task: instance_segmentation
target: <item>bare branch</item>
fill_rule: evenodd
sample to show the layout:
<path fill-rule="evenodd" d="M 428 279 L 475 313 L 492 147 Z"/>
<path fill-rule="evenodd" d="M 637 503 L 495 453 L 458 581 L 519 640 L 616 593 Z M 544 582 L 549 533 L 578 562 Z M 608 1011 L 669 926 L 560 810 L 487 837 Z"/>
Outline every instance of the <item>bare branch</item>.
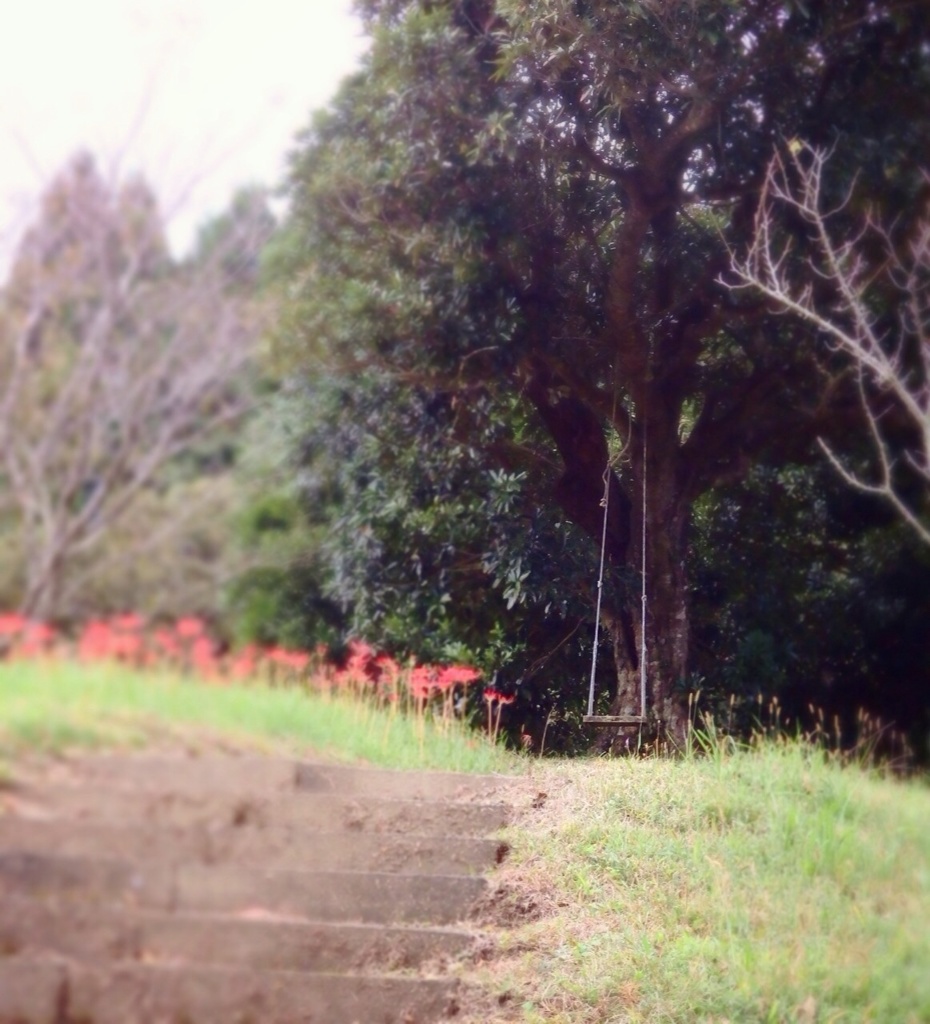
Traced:
<path fill-rule="evenodd" d="M 72 560 L 91 551 L 119 521 L 129 515 L 139 494 L 154 486 L 168 463 L 244 413 L 248 400 L 243 374 L 262 328 L 263 312 L 251 291 L 235 278 L 244 253 L 258 253 L 269 225 L 258 217 L 223 232 L 186 264 L 176 265 L 168 254 L 154 198 L 140 181 L 108 188 L 85 158 L 77 160 L 46 194 L 41 218 L 23 240 L 6 290 L 0 296 L 0 470 L 19 509 L 25 535 L 27 586 L 24 611 L 52 615 Z"/>
<path fill-rule="evenodd" d="M 823 208 L 823 175 L 830 153 L 796 141 L 789 145 L 787 157 L 777 153 L 769 166 L 755 220 L 754 238 L 744 258 L 731 253 L 731 269 L 739 283 L 725 283 L 734 290 L 749 288 L 765 296 L 772 306 L 813 326 L 836 351 L 847 356 L 858 370 L 861 402 L 868 426 L 876 475 L 872 481 L 851 470 L 822 439 L 820 446 L 845 481 L 859 490 L 884 497 L 925 543 L 930 543 L 926 506 L 930 501 L 930 209 L 923 209 L 909 228 L 909 242 L 902 251 L 887 228 L 868 215 L 853 235 L 839 238 L 834 226 L 836 216 L 846 209 L 849 199 L 830 211 Z M 901 411 L 916 439 L 903 456 L 896 456 L 883 422 L 890 407 Z M 801 255 L 780 230 L 784 211 L 790 211 L 810 229 L 811 252 Z M 901 491 L 901 466 L 923 483 L 925 509 L 916 511 Z M 892 328 L 878 316 L 875 289 L 890 286 L 895 294 L 897 319 Z M 882 260 L 866 260 L 865 243 L 874 241 Z"/>

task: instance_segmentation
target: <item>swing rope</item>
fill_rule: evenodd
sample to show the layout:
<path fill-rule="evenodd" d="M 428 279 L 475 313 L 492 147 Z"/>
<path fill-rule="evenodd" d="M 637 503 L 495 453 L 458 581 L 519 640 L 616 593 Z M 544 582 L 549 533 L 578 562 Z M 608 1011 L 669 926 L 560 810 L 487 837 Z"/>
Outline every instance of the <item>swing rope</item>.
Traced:
<path fill-rule="evenodd" d="M 588 699 L 588 716 L 594 716 L 595 686 L 603 588 L 608 521 L 611 466 L 609 457 L 603 478 L 605 485 L 604 497 L 601 502 L 604 511 L 599 573 L 597 584 L 597 595 L 595 627 Z"/>
<path fill-rule="evenodd" d="M 640 674 L 641 691 L 640 712 L 644 720 L 647 712 L 646 698 L 647 674 L 646 655 L 647 577 L 646 573 L 647 513 L 647 492 L 648 440 L 647 427 L 644 421 L 643 428 L 643 455 L 642 550 L 642 568 L 641 617 Z"/>
<path fill-rule="evenodd" d="M 645 422 L 643 428 L 642 534 L 642 582 L 641 603 L 642 609 L 640 655 L 640 720 L 645 721 L 647 709 L 646 625 L 647 603 L 646 551 L 647 533 L 647 476 L 648 438 Z M 604 509 L 597 594 L 595 626 L 589 687 L 587 718 L 594 718 L 595 688 L 606 552 L 612 462 L 609 456 L 603 478 L 605 486 L 604 496 L 600 503 Z"/>

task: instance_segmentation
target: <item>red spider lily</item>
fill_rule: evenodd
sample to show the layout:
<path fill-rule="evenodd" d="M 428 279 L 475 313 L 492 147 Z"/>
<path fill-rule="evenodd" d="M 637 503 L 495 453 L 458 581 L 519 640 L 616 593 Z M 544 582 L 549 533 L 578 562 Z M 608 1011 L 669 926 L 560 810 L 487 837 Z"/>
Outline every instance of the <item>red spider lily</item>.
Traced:
<path fill-rule="evenodd" d="M 514 703 L 516 699 L 516 694 L 507 695 L 493 688 L 486 688 L 483 693 L 484 699 L 490 704 L 495 702 L 500 705 L 508 705 Z"/>
<path fill-rule="evenodd" d="M 111 637 L 111 655 L 118 660 L 137 661 L 142 652 L 143 644 L 141 637 L 132 634 L 124 635 L 115 632 Z"/>
<path fill-rule="evenodd" d="M 516 699 L 516 694 L 507 695 L 496 689 L 490 687 L 483 690 L 483 697 L 487 704 L 488 726 L 488 732 L 492 743 L 496 743 L 499 731 L 503 706 L 514 703 Z"/>
<path fill-rule="evenodd" d="M 78 655 L 83 660 L 94 660 L 111 657 L 111 633 L 108 623 L 92 620 L 85 625 L 78 642 Z"/>
<path fill-rule="evenodd" d="M 243 652 L 239 652 L 229 663 L 229 675 L 234 679 L 245 679 L 254 678 L 258 671 L 257 659 L 253 655 Z"/>
<path fill-rule="evenodd" d="M 310 656 L 304 652 L 294 651 L 279 647 L 277 647 L 266 653 L 267 659 L 273 663 L 292 671 L 300 673 L 306 669 L 310 660 Z"/>
<path fill-rule="evenodd" d="M 15 657 L 27 658 L 40 657 L 50 654 L 57 636 L 56 631 L 47 624 L 30 620 L 25 620 L 23 625 L 13 644 L 11 655 Z"/>
<path fill-rule="evenodd" d="M 7 614 L 0 614 L 0 636 L 14 636 L 24 631 L 28 624 L 29 620 L 18 614 L 11 613 Z"/>
<path fill-rule="evenodd" d="M 301 651 L 289 651 L 290 667 L 298 672 L 302 672 L 306 670 L 310 662 L 310 655 Z"/>
<path fill-rule="evenodd" d="M 245 680 L 253 678 L 256 674 L 257 669 L 255 663 L 249 659 L 235 658 L 229 665 L 229 676 L 235 680 Z"/>
<path fill-rule="evenodd" d="M 338 688 L 345 688 L 359 690 L 364 690 L 376 682 L 384 669 L 384 665 L 378 665 L 378 657 L 373 649 L 366 644 L 356 640 L 351 640 L 348 645 L 348 657 L 344 668 L 333 671 L 329 677 L 331 682 Z"/>
<path fill-rule="evenodd" d="M 401 666 L 390 656 L 384 654 L 380 654 L 374 658 L 369 670 L 373 676 L 373 682 L 380 684 L 395 684 L 402 674 Z"/>
<path fill-rule="evenodd" d="M 415 701 L 424 702 L 428 700 L 431 693 L 437 688 L 435 670 L 429 666 L 415 666 L 409 673 L 407 681 L 407 688 L 410 695 Z"/>
<path fill-rule="evenodd" d="M 56 632 L 54 628 L 44 623 L 40 622 L 31 621 L 25 626 L 24 634 L 31 642 L 43 644 L 51 642 L 56 637 Z"/>
<path fill-rule="evenodd" d="M 481 673 L 474 669 L 466 666 L 448 666 L 439 670 L 437 687 L 444 690 L 460 684 L 466 686 L 480 678 Z"/>
<path fill-rule="evenodd" d="M 398 701 L 403 683 L 403 670 L 396 660 L 387 655 L 382 654 L 377 657 L 371 667 L 374 673 L 373 684 L 376 689 L 377 699 L 383 702 L 394 703 Z"/>
<path fill-rule="evenodd" d="M 79 657 L 83 660 L 97 660 L 110 659 L 134 661 L 140 661 L 143 653 L 143 640 L 138 634 L 125 632 L 114 626 L 114 622 L 119 622 L 121 618 L 108 622 L 93 620 L 86 625 L 79 638 L 78 647 Z"/>
<path fill-rule="evenodd" d="M 347 671 L 366 678 L 372 678 L 376 659 L 376 655 L 373 649 L 366 644 L 353 640 L 348 643 L 349 656 L 346 665 Z"/>
<path fill-rule="evenodd" d="M 186 617 L 178 620 L 175 625 L 175 630 L 178 636 L 187 639 L 193 639 L 203 636 L 206 632 L 206 628 L 204 623 L 201 619 L 194 617 Z"/>
<path fill-rule="evenodd" d="M 190 659 L 190 665 L 199 673 L 208 677 L 215 677 L 218 673 L 218 664 L 215 654 L 214 642 L 208 636 L 200 636 L 191 644 Z"/>

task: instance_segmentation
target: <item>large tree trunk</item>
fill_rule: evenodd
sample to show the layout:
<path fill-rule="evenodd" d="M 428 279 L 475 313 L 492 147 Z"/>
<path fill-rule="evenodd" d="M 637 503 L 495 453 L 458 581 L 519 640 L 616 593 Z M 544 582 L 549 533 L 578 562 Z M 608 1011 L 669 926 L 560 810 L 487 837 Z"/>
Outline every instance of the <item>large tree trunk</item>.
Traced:
<path fill-rule="evenodd" d="M 686 534 L 691 505 L 683 491 L 679 469 L 678 410 L 659 407 L 646 420 L 644 439 L 646 479 L 645 565 L 647 673 L 652 708 L 663 739 L 677 745 L 684 740 L 687 727 L 686 683 L 688 672 L 689 636 L 688 589 L 686 570 Z M 642 552 L 642 507 L 640 503 L 640 542 L 635 546 Z M 653 407 L 658 406 L 658 394 L 653 396 Z"/>
<path fill-rule="evenodd" d="M 688 670 L 689 622 L 687 587 L 683 548 L 686 514 L 682 509 L 673 507 L 663 516 L 651 520 L 651 528 L 647 524 L 646 563 L 646 611 L 645 620 L 647 697 L 659 737 L 678 747 L 684 740 L 687 728 L 687 708 L 686 685 Z"/>
<path fill-rule="evenodd" d="M 653 737 L 677 747 L 683 743 L 688 727 L 686 680 L 688 675 L 689 632 L 688 587 L 685 552 L 690 507 L 681 492 L 676 458 L 661 457 L 670 450 L 659 445 L 647 451 L 645 507 L 643 499 L 643 457 L 634 458 L 631 479 L 628 558 L 627 566 L 644 587 L 645 605 L 640 594 L 632 595 L 627 607 L 607 614 L 604 621 L 613 642 L 617 687 L 610 713 L 620 715 L 637 715 L 641 713 L 642 663 L 645 612 L 646 708 L 650 720 L 646 731 Z M 645 560 L 643 556 L 643 514 L 645 510 Z"/>
<path fill-rule="evenodd" d="M 683 488 L 678 437 L 678 409 L 655 393 L 651 398 L 652 416 L 634 430 L 629 442 L 630 468 L 623 485 L 611 472 L 606 554 L 609 565 L 625 570 L 630 577 L 643 579 L 643 471 L 646 475 L 645 537 L 647 729 L 650 737 L 679 747 L 687 732 L 687 697 L 684 685 L 688 672 L 689 623 L 685 547 L 690 505 Z M 566 398 L 550 405 L 543 385 L 534 381 L 526 388 L 558 446 L 565 468 L 552 494 L 560 506 L 599 544 L 603 528 L 604 475 L 609 451 L 600 421 L 583 403 Z M 641 653 L 643 649 L 643 607 L 639 594 L 632 594 L 625 608 L 603 607 L 602 624 L 612 640 L 617 686 L 611 705 L 611 714 L 636 716 L 641 710 Z"/>

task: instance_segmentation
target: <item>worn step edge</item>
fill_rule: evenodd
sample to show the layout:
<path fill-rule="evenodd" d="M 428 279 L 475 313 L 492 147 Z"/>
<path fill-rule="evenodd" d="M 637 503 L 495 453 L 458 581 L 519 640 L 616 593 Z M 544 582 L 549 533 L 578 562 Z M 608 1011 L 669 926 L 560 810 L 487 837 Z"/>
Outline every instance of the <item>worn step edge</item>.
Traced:
<path fill-rule="evenodd" d="M 233 965 L 263 969 L 330 972 L 376 968 L 380 971 L 400 971 L 432 965 L 437 971 L 450 961 L 466 956 L 476 943 L 475 933 L 450 928 L 400 927 L 365 924 L 312 923 L 271 916 L 245 918 L 214 914 L 172 913 L 133 908 L 108 908 L 52 905 L 20 896 L 0 898 L 0 958 L 44 951 L 84 961 L 131 960 L 183 961 Z"/>
<path fill-rule="evenodd" d="M 58 816 L 70 820 L 97 820 L 111 818 L 123 821 L 149 821 L 183 825 L 234 825 L 255 824 L 272 827 L 335 829 L 376 834 L 398 832 L 410 835 L 434 835 L 442 831 L 463 837 L 488 835 L 506 826 L 512 818 L 512 807 L 506 803 L 470 803 L 418 800 L 382 799 L 297 790 L 276 794 L 247 791 L 219 794 L 206 791 L 196 794 L 175 792 L 170 786 L 157 787 L 150 779 L 143 790 L 116 782 L 89 787 L 76 782 L 12 781 L 0 795 L 0 817 L 9 814 L 41 820 Z"/>
<path fill-rule="evenodd" d="M 488 886 L 484 877 L 473 875 L 415 875 L 360 872 L 271 871 L 221 865 L 168 865 L 155 862 L 130 862 L 101 858 L 72 857 L 19 851 L 0 851 L 0 893 L 91 900 L 169 910 L 226 912 L 240 912 L 257 909 L 317 921 L 449 925 L 462 921 Z"/>
<path fill-rule="evenodd" d="M 204 1024 L 415 1024 L 444 1020 L 457 1013 L 459 985 L 454 979 L 384 977 L 380 976 L 317 974 L 283 971 L 255 971 L 211 966 L 175 967 L 158 964 L 121 964 L 102 969 L 59 958 L 11 958 L 0 961 L 0 1024 L 161 1024 L 165 1021 L 193 1021 Z"/>
<path fill-rule="evenodd" d="M 414 771 L 326 764 L 317 762 L 247 755 L 237 756 L 211 754 L 203 756 L 131 754 L 91 754 L 75 756 L 46 767 L 45 777 L 81 779 L 104 785 L 117 781 L 122 785 L 145 786 L 147 780 L 157 780 L 161 786 L 168 780 L 181 792 L 223 791 L 274 792 L 293 790 L 402 799 L 457 800 L 486 802 L 512 791 L 524 781 L 519 776 L 483 775 L 450 772 Z M 38 778 L 43 774 L 35 772 L 25 778 Z"/>
<path fill-rule="evenodd" d="M 7 815 L 0 817 L 0 849 L 27 850 L 73 856 L 105 856 L 124 860 L 157 859 L 171 864 L 184 863 L 255 865 L 268 870 L 332 870 L 416 874 L 459 874 L 480 873 L 503 861 L 509 847 L 496 840 L 453 836 L 413 836 L 259 828 L 246 826 L 197 827 L 62 819 L 38 820 Z"/>
<path fill-rule="evenodd" d="M 519 777 L 500 775 L 479 775 L 449 772 L 428 772 L 352 767 L 335 767 L 308 762 L 298 762 L 295 771 L 295 787 L 304 792 L 332 792 L 346 794 L 368 795 L 372 793 L 406 799 L 454 801 L 486 801 L 490 798 L 513 791 L 523 782 Z"/>

